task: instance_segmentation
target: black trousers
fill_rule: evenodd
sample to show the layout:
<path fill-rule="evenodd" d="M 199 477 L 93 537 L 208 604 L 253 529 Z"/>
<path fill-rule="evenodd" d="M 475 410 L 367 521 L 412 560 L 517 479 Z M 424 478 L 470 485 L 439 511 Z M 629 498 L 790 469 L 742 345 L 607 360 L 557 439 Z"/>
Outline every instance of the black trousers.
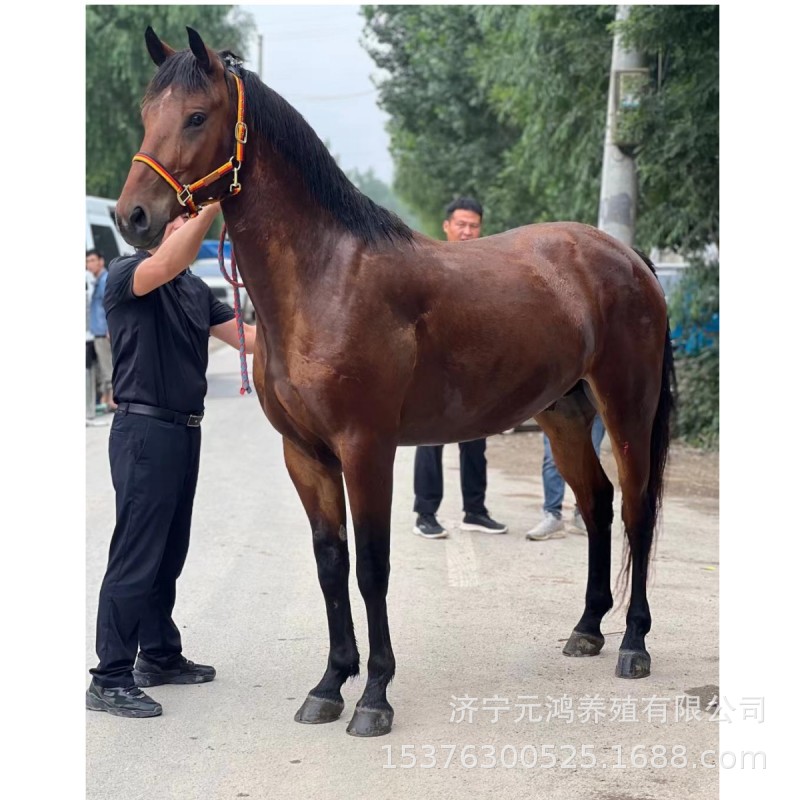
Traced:
<path fill-rule="evenodd" d="M 415 455 L 414 474 L 415 512 L 435 514 L 439 507 L 443 496 L 443 469 L 442 465 L 443 445 L 417 447 Z M 463 509 L 465 513 L 486 513 L 485 500 L 487 477 L 485 452 L 486 448 L 486 438 L 459 443 L 460 455 L 460 469 Z"/>
<path fill-rule="evenodd" d="M 182 570 L 188 550 L 192 510 L 198 475 L 201 438 L 199 426 L 192 428 L 138 415 L 117 413 L 110 429 L 109 452 L 112 480 L 116 495 L 116 524 L 111 541 L 107 568 L 100 592 L 95 645 L 100 664 L 91 671 L 97 684 L 108 687 L 133 685 L 132 670 L 138 649 L 151 661 L 167 667 L 181 655 L 181 636 L 172 618 L 176 592 L 176 581 Z"/>

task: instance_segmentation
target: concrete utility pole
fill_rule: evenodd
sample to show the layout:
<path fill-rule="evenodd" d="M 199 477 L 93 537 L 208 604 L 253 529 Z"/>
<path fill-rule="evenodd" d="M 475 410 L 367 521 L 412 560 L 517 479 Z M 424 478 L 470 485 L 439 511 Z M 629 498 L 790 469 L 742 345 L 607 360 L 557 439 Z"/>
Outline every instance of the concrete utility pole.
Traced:
<path fill-rule="evenodd" d="M 617 32 L 614 37 L 606 124 L 598 227 L 629 245 L 633 244 L 636 218 L 637 180 L 635 159 L 620 149 L 618 136 L 620 115 L 626 107 L 626 100 L 630 103 L 630 96 L 625 94 L 624 76 L 640 76 L 645 74 L 643 59 L 637 52 L 628 50 L 623 47 L 620 36 Z M 631 6 L 622 5 L 616 9 L 616 21 L 628 19 Z"/>

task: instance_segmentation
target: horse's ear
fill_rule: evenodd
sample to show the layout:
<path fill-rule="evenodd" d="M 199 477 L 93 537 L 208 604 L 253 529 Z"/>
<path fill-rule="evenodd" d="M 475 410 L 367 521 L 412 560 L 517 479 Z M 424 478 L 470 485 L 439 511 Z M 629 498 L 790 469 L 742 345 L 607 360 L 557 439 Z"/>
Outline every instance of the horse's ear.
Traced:
<path fill-rule="evenodd" d="M 187 26 L 187 30 L 190 48 L 192 52 L 195 56 L 203 70 L 207 73 L 211 73 L 213 68 L 213 60 L 214 54 L 207 48 L 199 34 L 194 30 Z"/>
<path fill-rule="evenodd" d="M 164 61 L 175 52 L 170 46 L 161 41 L 152 28 L 148 26 L 145 33 L 145 38 L 148 51 L 152 59 L 157 66 L 161 66 Z"/>

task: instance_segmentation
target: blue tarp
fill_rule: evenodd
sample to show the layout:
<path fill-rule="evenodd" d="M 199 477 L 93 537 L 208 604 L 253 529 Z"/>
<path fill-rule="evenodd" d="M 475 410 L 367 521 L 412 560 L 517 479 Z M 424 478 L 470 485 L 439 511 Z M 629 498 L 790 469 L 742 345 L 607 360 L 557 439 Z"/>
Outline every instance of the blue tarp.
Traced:
<path fill-rule="evenodd" d="M 677 325 L 671 332 L 674 349 L 687 355 L 695 355 L 718 341 L 719 333 L 719 313 L 714 313 L 704 325 L 694 325 L 685 330 L 682 325 Z"/>
<path fill-rule="evenodd" d="M 197 259 L 217 258 L 219 244 L 218 240 L 212 239 L 207 239 L 203 241 Z M 230 241 L 226 239 L 224 246 L 224 256 L 227 262 L 230 259 L 231 247 Z"/>

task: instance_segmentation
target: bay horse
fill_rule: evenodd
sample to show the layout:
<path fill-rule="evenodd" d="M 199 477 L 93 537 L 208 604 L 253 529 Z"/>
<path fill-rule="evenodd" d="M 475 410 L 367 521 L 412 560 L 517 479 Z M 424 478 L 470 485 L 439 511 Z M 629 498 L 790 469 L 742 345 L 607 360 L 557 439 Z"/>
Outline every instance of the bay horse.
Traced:
<path fill-rule="evenodd" d="M 345 484 L 352 510 L 357 582 L 366 607 L 369 638 L 368 678 L 346 731 L 360 737 L 389 733 L 394 713 L 385 692 L 396 670 L 385 603 L 390 570 L 390 517 L 394 458 L 397 446 L 445 444 L 490 436 L 534 417 L 551 441 L 556 464 L 573 491 L 588 531 L 588 574 L 584 611 L 562 652 L 569 656 L 597 656 L 605 642 L 599 624 L 611 607 L 611 536 L 613 488 L 592 447 L 590 428 L 596 412 L 605 423 L 617 465 L 628 545 L 625 577 L 630 576 L 630 600 L 615 674 L 637 679 L 651 672 L 645 637 L 652 625 L 646 590 L 649 555 L 662 494 L 672 403 L 672 355 L 665 299 L 651 263 L 641 254 L 591 226 L 570 222 L 534 224 L 472 241 L 446 244 L 410 230 L 399 218 L 371 201 L 351 184 L 303 117 L 228 51 L 213 51 L 189 28 L 187 50 L 174 51 L 148 27 L 144 40 L 157 68 L 141 104 L 145 134 L 116 206 L 118 227 L 130 245 L 150 250 L 160 242 L 167 221 L 219 198 L 242 278 L 258 315 L 253 379 L 264 414 L 283 438 L 285 463 L 309 519 L 319 580 L 327 610 L 329 654 L 325 673 L 294 716 L 301 723 L 323 723 L 338 719 L 344 708 L 341 685 L 360 671 L 348 589 L 350 562 L 346 525 Z"/>

